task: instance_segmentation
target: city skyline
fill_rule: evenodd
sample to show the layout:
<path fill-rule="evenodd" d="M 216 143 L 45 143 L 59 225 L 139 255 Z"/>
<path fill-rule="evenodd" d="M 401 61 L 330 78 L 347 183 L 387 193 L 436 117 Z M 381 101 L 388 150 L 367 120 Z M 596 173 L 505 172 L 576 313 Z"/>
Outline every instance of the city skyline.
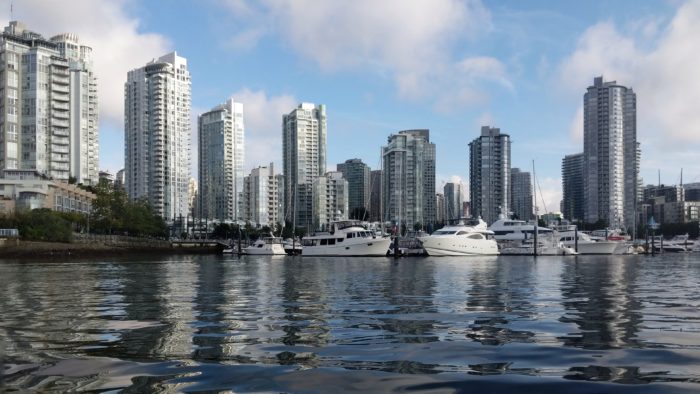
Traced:
<path fill-rule="evenodd" d="M 429 128 L 437 150 L 436 184 L 468 179 L 468 142 L 478 136 L 479 128 L 486 123 L 507 131 L 513 138 L 512 166 L 528 169 L 533 158 L 548 211 L 558 210 L 561 197 L 560 164 L 563 156 L 580 152 L 583 125 L 581 95 L 593 78 L 602 75 L 638 92 L 638 139 L 642 149 L 641 174 L 645 184 L 655 183 L 660 168 L 664 184 L 677 184 L 681 167 L 688 183 L 700 180 L 700 170 L 689 157 L 700 143 L 697 131 L 700 121 L 692 106 L 700 92 L 685 86 L 697 86 L 700 79 L 693 71 L 698 28 L 689 22 L 700 17 L 700 6 L 692 2 L 650 2 L 642 5 L 629 1 L 581 4 L 462 2 L 414 3 L 392 21 L 381 19 L 397 5 L 387 1 L 380 7 L 332 4 L 321 7 L 304 27 L 292 22 L 301 15 L 288 15 L 282 6 L 266 3 L 228 2 L 180 3 L 178 7 L 163 7 L 162 3 L 108 2 L 95 1 L 77 4 L 74 10 L 62 10 L 59 2 L 15 3 L 13 19 L 24 21 L 28 28 L 48 36 L 66 32 L 78 34 L 81 43 L 92 47 L 99 84 L 100 112 L 100 168 L 117 172 L 123 162 L 123 150 L 113 148 L 124 141 L 121 91 L 127 71 L 173 50 L 186 57 L 193 77 L 192 119 L 230 95 L 247 107 L 247 170 L 267 163 L 269 155 L 281 169 L 281 145 L 279 127 L 282 115 L 302 101 L 328 104 L 328 163 L 339 163 L 357 156 L 374 169 L 379 168 L 379 149 L 388 134 L 411 128 Z M 363 28 L 369 35 L 385 24 L 390 34 L 380 43 L 355 41 L 342 21 L 366 16 Z M 339 19 L 337 32 L 305 47 L 316 31 Z M 409 23 L 420 8 L 435 17 L 416 25 Z M 433 56 L 428 68 L 417 59 L 424 55 Z M 462 30 L 465 20 L 484 29 Z M 422 48 L 428 38 L 436 43 L 433 49 Z M 0 14 L 9 23 L 9 5 Z M 442 20 L 444 26 L 435 26 L 431 19 Z M 272 136 L 279 142 L 268 146 Z M 274 29 L 269 21 L 281 22 Z M 196 139 L 195 126 L 190 133 Z"/>

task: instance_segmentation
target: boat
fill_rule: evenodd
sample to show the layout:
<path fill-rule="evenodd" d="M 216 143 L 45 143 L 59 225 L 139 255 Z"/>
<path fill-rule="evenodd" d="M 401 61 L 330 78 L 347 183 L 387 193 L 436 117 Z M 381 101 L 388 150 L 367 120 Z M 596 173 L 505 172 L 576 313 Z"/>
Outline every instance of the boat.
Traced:
<path fill-rule="evenodd" d="M 498 241 L 521 241 L 533 238 L 534 236 L 535 227 L 534 223 L 528 223 L 522 220 L 508 219 L 501 215 L 499 219 L 487 228 L 494 233 L 494 238 Z M 546 236 L 552 234 L 553 230 L 549 228 L 537 226 L 537 230 L 538 236 Z"/>
<path fill-rule="evenodd" d="M 593 239 L 587 234 L 583 232 L 578 232 L 573 229 L 569 229 L 562 231 L 558 231 L 559 242 L 566 246 L 576 250 L 580 254 L 587 254 L 610 255 L 615 254 L 618 248 L 622 245 L 626 247 L 624 243 L 620 241 L 608 241 L 602 240 L 598 241 Z"/>
<path fill-rule="evenodd" d="M 301 254 L 302 248 L 300 241 L 295 239 L 288 238 L 283 241 L 283 246 L 285 251 L 287 255 L 293 256 Z"/>
<path fill-rule="evenodd" d="M 473 219 L 461 218 L 461 219 L 448 222 L 448 225 L 435 231 L 429 236 L 418 237 L 428 255 L 433 256 L 459 256 L 482 255 L 498 255 L 499 253 L 497 244 L 493 237 L 494 233 L 487 229 L 486 223 L 480 219 Z"/>
<path fill-rule="evenodd" d="M 423 256 L 427 254 L 420 239 L 429 236 L 429 234 L 422 230 L 412 230 L 407 232 L 404 236 L 400 237 L 398 242 L 401 256 Z"/>
<path fill-rule="evenodd" d="M 363 222 L 354 220 L 343 220 L 330 223 L 330 232 L 319 233 L 309 236 L 303 237 L 301 242 L 302 246 L 301 256 L 385 256 L 390 245 L 390 238 L 378 237 L 371 231 L 367 230 L 364 226 Z"/>
<path fill-rule="evenodd" d="M 540 256 L 552 256 L 575 255 L 580 254 L 572 248 L 567 246 L 560 242 L 554 244 L 554 242 L 538 240 L 537 255 Z M 501 246 L 500 253 L 503 255 L 529 255 L 531 256 L 535 254 L 534 243 L 531 239 L 524 241 L 508 241 Z"/>
<path fill-rule="evenodd" d="M 251 255 L 285 255 L 286 253 L 284 248 L 282 242 L 281 238 L 275 237 L 262 237 L 257 240 L 249 246 L 243 249 L 243 253 Z"/>

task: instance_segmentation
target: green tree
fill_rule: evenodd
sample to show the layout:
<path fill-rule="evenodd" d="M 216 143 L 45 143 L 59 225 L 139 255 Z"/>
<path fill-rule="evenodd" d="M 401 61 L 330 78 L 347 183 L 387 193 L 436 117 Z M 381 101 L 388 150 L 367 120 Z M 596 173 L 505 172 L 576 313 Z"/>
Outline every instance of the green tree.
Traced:
<path fill-rule="evenodd" d="M 71 222 L 63 218 L 60 213 L 52 211 L 48 209 L 43 208 L 17 214 L 16 218 L 20 235 L 24 239 L 37 241 L 60 242 L 70 242 L 72 234 Z"/>

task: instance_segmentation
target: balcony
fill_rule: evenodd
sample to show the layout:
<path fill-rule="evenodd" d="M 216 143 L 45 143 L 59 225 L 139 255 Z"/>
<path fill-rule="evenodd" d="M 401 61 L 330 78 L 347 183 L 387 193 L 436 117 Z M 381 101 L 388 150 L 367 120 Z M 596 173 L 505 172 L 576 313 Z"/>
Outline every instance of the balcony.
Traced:
<path fill-rule="evenodd" d="M 69 91 L 69 85 L 65 84 L 61 84 L 53 83 L 51 85 L 51 91 L 54 93 L 66 93 L 66 95 Z"/>
<path fill-rule="evenodd" d="M 53 92 L 52 95 L 51 95 L 54 100 L 62 102 L 68 102 L 69 100 L 69 96 L 67 93 L 57 92 Z"/>
<path fill-rule="evenodd" d="M 60 102 L 52 101 L 51 106 L 53 109 L 66 110 L 66 111 L 69 110 L 69 104 Z"/>
<path fill-rule="evenodd" d="M 51 81 L 57 83 L 59 83 L 67 85 L 69 84 L 69 78 L 65 76 L 57 74 L 53 74 L 51 78 Z"/>
<path fill-rule="evenodd" d="M 52 126 L 59 127 L 63 127 L 68 128 L 69 126 L 69 122 L 66 120 L 62 119 L 52 118 L 51 123 Z"/>

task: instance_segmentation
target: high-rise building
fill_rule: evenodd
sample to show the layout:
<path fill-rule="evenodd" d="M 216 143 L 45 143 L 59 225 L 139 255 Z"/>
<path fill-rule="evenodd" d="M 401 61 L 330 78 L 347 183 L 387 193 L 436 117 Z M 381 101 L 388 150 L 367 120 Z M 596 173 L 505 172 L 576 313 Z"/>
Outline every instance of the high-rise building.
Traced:
<path fill-rule="evenodd" d="M 583 177 L 583 154 L 579 153 L 565 156 L 562 161 L 562 188 L 563 194 L 561 206 L 561 210 L 564 218 L 573 221 L 582 221 L 584 217 L 584 200 Z"/>
<path fill-rule="evenodd" d="M 459 219 L 462 215 L 462 187 L 461 183 L 447 182 L 443 188 L 444 196 L 444 208 L 445 212 L 443 213 L 446 220 Z"/>
<path fill-rule="evenodd" d="M 125 174 L 124 169 L 120 169 L 116 174 L 115 176 L 114 187 L 116 189 L 124 189 L 125 181 Z"/>
<path fill-rule="evenodd" d="M 601 220 L 611 227 L 634 227 L 634 213 L 638 197 L 638 181 L 640 152 L 636 136 L 636 95 L 632 89 L 618 84 L 614 81 L 604 82 L 602 76 L 594 78 L 594 84 L 588 88 L 584 96 L 584 150 L 583 154 L 584 222 L 593 223 Z"/>
<path fill-rule="evenodd" d="M 243 219 L 250 222 L 257 227 L 266 226 L 273 228 L 277 223 L 284 224 L 281 194 L 281 190 L 283 183 L 283 177 L 275 172 L 273 162 L 266 166 L 261 166 L 253 169 L 249 175 L 245 177 L 243 199 Z"/>
<path fill-rule="evenodd" d="M 381 210 L 382 198 L 382 170 L 372 170 L 370 177 L 370 221 L 383 221 L 382 214 L 381 215 L 382 209 Z"/>
<path fill-rule="evenodd" d="M 411 228 L 415 225 L 432 226 L 436 220 L 435 173 L 435 145 L 429 141 L 429 130 L 423 129 L 401 131 L 388 137 L 388 144 L 382 148 L 383 165 L 382 193 L 384 213 L 386 220 L 396 223 L 406 224 L 407 228 Z"/>
<path fill-rule="evenodd" d="M 143 67 L 129 71 L 125 88 L 125 172 L 126 190 L 130 199 L 146 198 L 157 214 L 168 220 L 186 216 L 188 208 L 188 189 L 190 174 L 190 140 L 191 82 L 186 59 L 172 52 L 150 62 Z"/>
<path fill-rule="evenodd" d="M 529 220 L 533 218 L 533 194 L 531 177 L 529 172 L 522 171 L 518 168 L 511 168 L 511 210 L 516 217 L 521 220 Z"/>
<path fill-rule="evenodd" d="M 197 217 L 198 213 L 199 213 L 198 209 L 199 205 L 199 197 L 198 182 L 194 177 L 190 177 L 188 185 L 188 216 Z"/>
<path fill-rule="evenodd" d="M 312 206 L 313 184 L 315 180 L 326 172 L 326 105 L 316 105 L 309 103 L 302 103 L 289 114 L 283 116 L 283 161 L 285 206 L 284 210 L 289 220 L 294 222 L 295 226 L 310 229 L 314 223 Z"/>
<path fill-rule="evenodd" d="M 368 220 L 370 191 L 370 185 L 371 181 L 370 176 L 370 168 L 360 159 L 351 159 L 337 165 L 337 170 L 342 173 L 348 183 L 349 213 L 350 217 L 361 212 L 365 213 L 364 217 L 354 217 L 354 219 Z"/>
<path fill-rule="evenodd" d="M 77 36 L 70 34 L 62 34 L 47 40 L 37 33 L 27 30 L 21 22 L 12 21 L 0 37 L 0 108 L 4 108 L 4 116 L 0 116 L 0 170 L 34 170 L 45 176 L 64 181 L 74 177 L 77 183 L 96 185 L 99 179 L 98 115 L 96 78 L 92 71 L 91 48 L 80 44 Z"/>
<path fill-rule="evenodd" d="M 436 224 L 444 224 L 446 220 L 446 214 L 448 210 L 446 207 L 446 202 L 445 195 L 441 193 L 436 193 Z"/>
<path fill-rule="evenodd" d="M 509 135 L 500 133 L 500 129 L 483 126 L 481 130 L 481 135 L 469 143 L 470 155 L 470 192 L 471 212 L 473 216 L 480 217 L 485 221 L 490 224 L 496 221 L 501 213 L 506 214 L 510 211 L 510 198 L 511 186 L 510 182 L 511 154 L 511 143 Z"/>
<path fill-rule="evenodd" d="M 314 219 L 313 228 L 317 230 L 327 231 L 331 222 L 335 221 L 348 219 L 348 215 L 349 205 L 348 182 L 343 178 L 342 173 L 335 171 L 330 171 L 323 176 L 316 178 L 313 184 L 313 202 L 312 206 Z"/>
<path fill-rule="evenodd" d="M 199 195 L 201 207 L 200 217 L 209 219 L 228 220 L 234 221 L 242 219 L 242 199 L 244 176 L 244 127 L 243 104 L 235 102 L 232 98 L 199 116 L 198 122 L 199 136 Z"/>

